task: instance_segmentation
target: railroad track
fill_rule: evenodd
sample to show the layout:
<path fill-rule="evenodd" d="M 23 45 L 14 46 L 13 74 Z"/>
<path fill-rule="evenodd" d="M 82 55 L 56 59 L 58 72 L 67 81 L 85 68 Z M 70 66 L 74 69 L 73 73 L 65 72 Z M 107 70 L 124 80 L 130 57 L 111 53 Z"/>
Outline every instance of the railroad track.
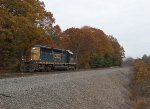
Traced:
<path fill-rule="evenodd" d="M 78 71 L 82 71 L 86 70 L 84 71 L 89 70 L 91 69 L 77 69 L 79 70 L 69 71 L 58 71 L 44 72 L 31 72 L 33 73 L 28 72 L 24 73 L 20 72 L 14 73 L 1 73 L 0 75 L 0 79 L 11 78 L 21 77 L 32 76 L 43 75 L 50 74 L 54 74 L 65 73 L 78 72 Z"/>
<path fill-rule="evenodd" d="M 32 76 L 41 75 L 52 74 L 65 73 L 69 72 L 67 73 L 72 72 L 76 72 L 74 71 L 53 71 L 49 72 L 34 72 L 32 73 L 28 72 L 24 73 L 20 72 L 14 73 L 1 73 L 0 75 L 0 79 L 11 78 L 21 77 Z M 78 69 L 78 71 L 79 71 L 79 70 Z"/>
<path fill-rule="evenodd" d="M 28 72 L 24 73 L 20 72 L 14 73 L 0 73 L 0 79 L 11 78 L 23 77 L 30 76 L 44 75 L 49 74 L 54 74 L 67 73 L 78 72 L 83 71 L 98 70 L 108 69 L 117 68 L 115 67 L 110 67 L 108 68 L 101 68 L 87 69 L 79 69 L 75 70 L 63 71 L 58 71 L 44 72 L 31 72 L 33 73 Z"/>

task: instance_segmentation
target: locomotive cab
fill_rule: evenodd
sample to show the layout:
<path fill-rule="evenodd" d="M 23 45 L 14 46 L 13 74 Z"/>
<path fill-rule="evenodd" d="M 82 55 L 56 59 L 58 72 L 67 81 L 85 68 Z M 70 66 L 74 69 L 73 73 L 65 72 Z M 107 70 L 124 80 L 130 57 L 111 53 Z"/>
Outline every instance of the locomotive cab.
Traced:
<path fill-rule="evenodd" d="M 23 72 L 35 72 L 33 71 L 37 70 L 37 64 L 35 64 L 36 62 L 40 60 L 40 47 L 35 47 L 37 46 L 33 47 L 32 47 L 30 52 L 31 54 L 30 55 L 30 59 L 25 59 L 27 58 L 23 57 L 22 60 L 20 67 L 20 71 Z"/>
<path fill-rule="evenodd" d="M 31 60 L 40 60 L 40 47 L 32 47 L 31 50 Z"/>

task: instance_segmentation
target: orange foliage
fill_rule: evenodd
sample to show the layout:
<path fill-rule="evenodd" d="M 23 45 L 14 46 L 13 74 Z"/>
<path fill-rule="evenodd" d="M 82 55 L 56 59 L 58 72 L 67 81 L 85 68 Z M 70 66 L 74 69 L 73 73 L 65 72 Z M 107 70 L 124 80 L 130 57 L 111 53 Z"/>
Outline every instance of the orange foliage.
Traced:
<path fill-rule="evenodd" d="M 65 49 L 69 49 L 71 50 L 75 53 L 78 64 L 79 64 L 84 67 L 89 66 L 88 63 L 90 59 L 90 57 L 93 51 L 92 48 L 94 48 L 93 44 L 94 42 L 91 36 L 85 32 L 84 32 L 80 29 L 75 28 L 71 28 L 67 30 L 63 33 L 63 35 L 62 39 L 63 43 L 62 45 Z"/>
<path fill-rule="evenodd" d="M 135 78 L 137 83 L 142 83 L 146 81 L 149 77 L 149 75 L 150 75 L 145 63 L 142 61 L 144 60 L 138 59 L 135 61 L 135 66 L 134 64 L 136 72 L 136 77 Z"/>
<path fill-rule="evenodd" d="M 120 65 L 124 56 L 124 51 L 122 47 L 121 47 L 116 39 L 111 36 L 111 37 L 106 35 L 102 30 L 86 26 L 85 26 L 80 29 L 78 28 L 72 28 L 68 29 L 61 34 L 60 37 L 61 43 L 62 41 L 61 47 L 63 48 L 72 50 L 75 53 L 77 61 L 80 67 L 87 67 L 91 66 L 89 64 L 91 60 L 97 57 L 99 57 L 100 60 L 101 58 L 103 62 L 98 61 L 100 62 L 98 63 L 111 64 L 107 66 L 111 66 L 113 62 L 115 66 L 116 65 Z M 108 58 L 110 59 L 105 59 Z M 107 62 L 108 61 L 110 62 Z"/>

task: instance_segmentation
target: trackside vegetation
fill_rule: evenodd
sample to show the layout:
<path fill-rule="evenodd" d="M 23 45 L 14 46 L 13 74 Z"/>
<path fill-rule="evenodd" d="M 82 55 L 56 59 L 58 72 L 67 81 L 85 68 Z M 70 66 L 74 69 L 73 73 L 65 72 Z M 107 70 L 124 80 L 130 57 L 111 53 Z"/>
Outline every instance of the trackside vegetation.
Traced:
<path fill-rule="evenodd" d="M 79 69 L 80 68 L 104 67 L 115 66 L 120 66 L 124 57 L 124 50 L 115 37 L 106 34 L 100 29 L 88 26 L 84 26 L 80 28 L 69 28 L 62 32 L 59 25 L 55 24 L 55 19 L 52 13 L 45 10 L 45 6 L 44 3 L 38 0 L 0 0 L 0 71 L 4 70 L 9 71 L 17 70 L 21 60 L 22 56 L 25 56 L 30 59 L 30 48 L 36 44 L 41 45 L 45 45 L 58 48 L 65 49 L 70 49 L 75 54 Z"/>
<path fill-rule="evenodd" d="M 134 94 L 133 94 L 135 98 L 134 101 L 134 109 L 149 109 L 150 105 L 150 57 L 144 57 L 147 55 L 144 55 L 142 59 L 139 59 L 135 60 L 134 68 L 135 70 L 135 75 L 133 88 Z"/>

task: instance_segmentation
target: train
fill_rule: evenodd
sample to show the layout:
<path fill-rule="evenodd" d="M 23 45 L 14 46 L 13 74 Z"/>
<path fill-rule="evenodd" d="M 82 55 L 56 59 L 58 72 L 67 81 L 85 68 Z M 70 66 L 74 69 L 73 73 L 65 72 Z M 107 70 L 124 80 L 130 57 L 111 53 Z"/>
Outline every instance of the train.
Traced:
<path fill-rule="evenodd" d="M 74 53 L 69 50 L 65 50 L 57 48 L 53 48 L 43 45 L 45 46 L 41 45 L 36 45 L 32 47 L 31 46 L 30 59 L 28 59 L 28 60 L 23 57 L 20 65 L 20 71 L 23 72 L 33 72 L 37 71 L 41 72 L 39 71 L 45 72 L 46 70 L 46 72 L 54 70 L 75 70 L 77 66 L 76 61 L 75 63 L 75 58 Z"/>

